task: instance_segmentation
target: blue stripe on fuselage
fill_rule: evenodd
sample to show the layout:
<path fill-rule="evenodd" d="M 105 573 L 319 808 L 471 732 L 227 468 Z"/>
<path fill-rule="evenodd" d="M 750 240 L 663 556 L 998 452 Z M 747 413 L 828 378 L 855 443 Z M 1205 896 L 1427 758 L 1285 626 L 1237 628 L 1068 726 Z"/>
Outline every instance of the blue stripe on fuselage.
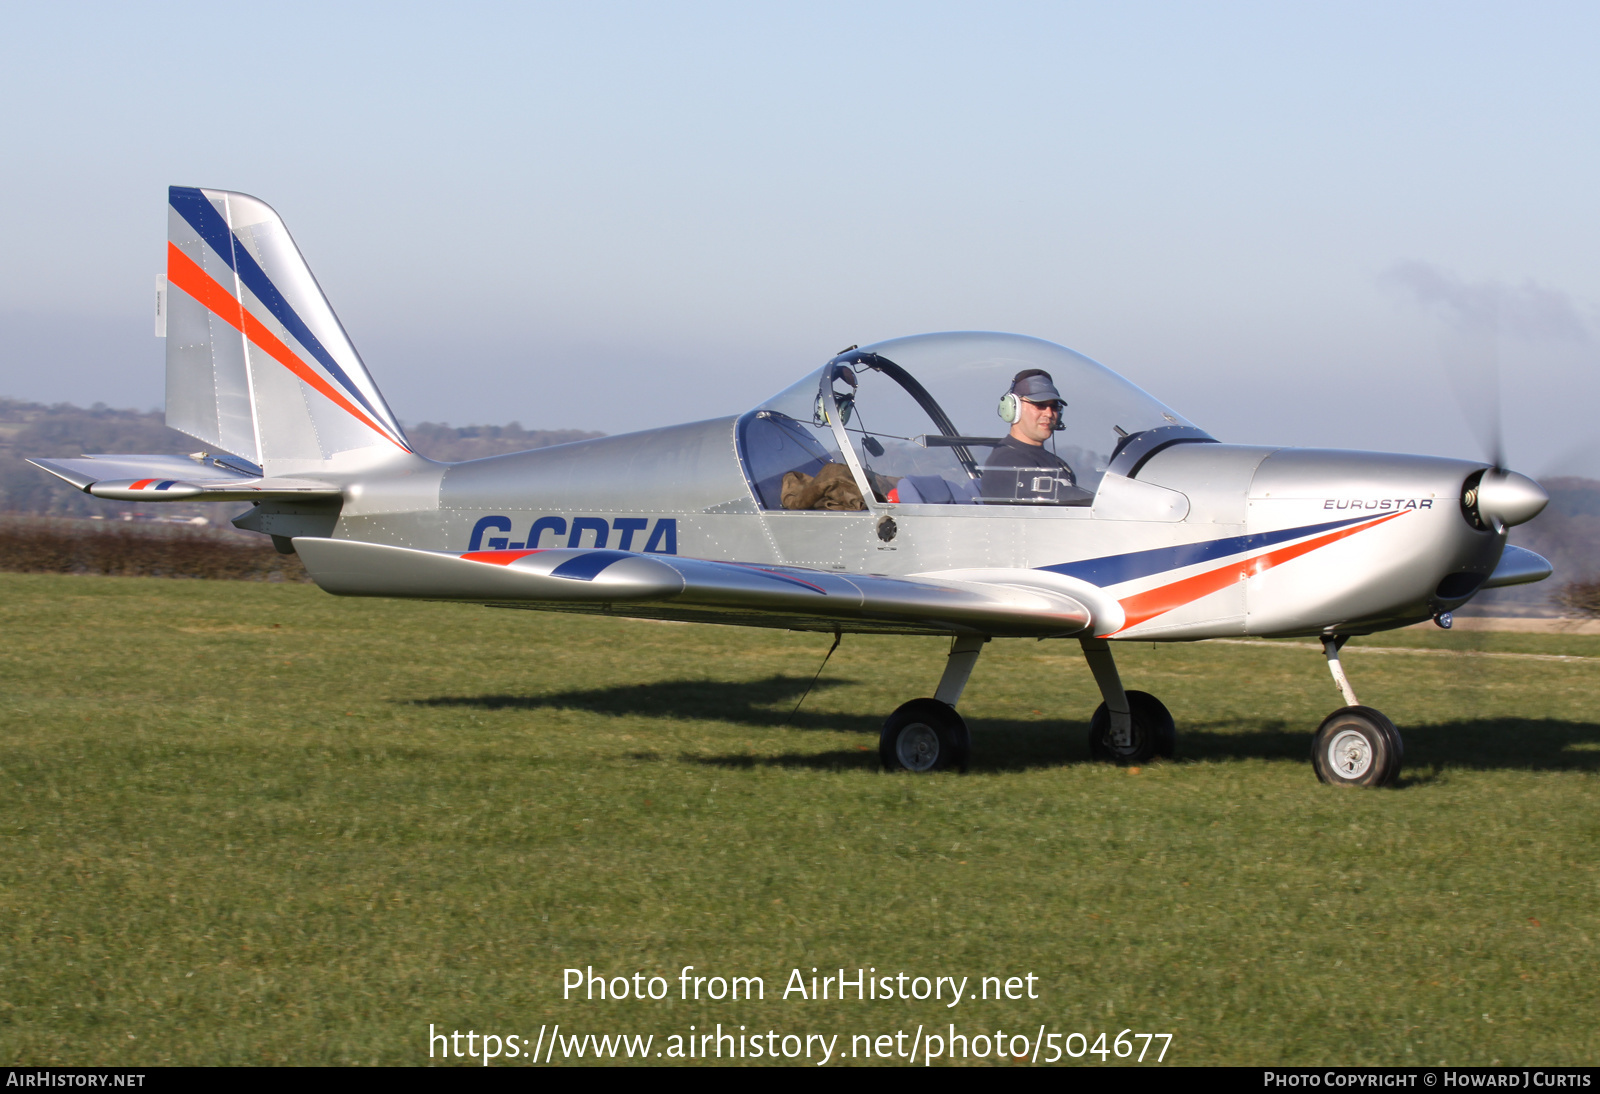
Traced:
<path fill-rule="evenodd" d="M 1369 515 L 1315 525 L 1239 536 L 1040 567 L 1040 569 L 1087 581 L 1101 588 L 1177 569 L 1275 545 L 1291 540 L 1370 520 Z"/>

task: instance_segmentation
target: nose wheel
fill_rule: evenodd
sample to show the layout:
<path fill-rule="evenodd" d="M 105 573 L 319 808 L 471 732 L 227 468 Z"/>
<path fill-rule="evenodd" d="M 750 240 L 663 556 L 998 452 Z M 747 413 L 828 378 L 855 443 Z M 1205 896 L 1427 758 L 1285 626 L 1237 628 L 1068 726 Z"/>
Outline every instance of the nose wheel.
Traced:
<path fill-rule="evenodd" d="M 1332 676 L 1348 705 L 1330 714 L 1317 729 L 1312 740 L 1312 766 L 1319 780 L 1328 785 L 1359 787 L 1381 787 L 1391 785 L 1398 780 L 1403 762 L 1403 741 L 1397 728 L 1385 715 L 1373 708 L 1360 705 L 1343 669 L 1339 655 L 1348 636 L 1324 636 L 1322 643 Z"/>
<path fill-rule="evenodd" d="M 1390 785 L 1398 779 L 1403 759 L 1403 744 L 1398 730 L 1388 718 L 1373 708 L 1362 706 L 1348 706 L 1334 712 L 1320 725 L 1312 740 L 1312 765 L 1319 780 L 1328 785 L 1360 787 L 1380 787 Z"/>

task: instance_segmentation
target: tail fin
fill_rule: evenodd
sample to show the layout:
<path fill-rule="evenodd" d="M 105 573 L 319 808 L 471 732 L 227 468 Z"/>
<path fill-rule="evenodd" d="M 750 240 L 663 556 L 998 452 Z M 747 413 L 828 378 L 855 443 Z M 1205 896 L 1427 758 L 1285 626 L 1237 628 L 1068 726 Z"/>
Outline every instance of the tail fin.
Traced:
<path fill-rule="evenodd" d="M 267 204 L 242 193 L 172 186 L 169 191 L 168 295 L 167 315 L 167 425 L 262 466 L 268 476 L 370 462 L 371 457 L 410 451 L 406 438 L 278 215 Z"/>

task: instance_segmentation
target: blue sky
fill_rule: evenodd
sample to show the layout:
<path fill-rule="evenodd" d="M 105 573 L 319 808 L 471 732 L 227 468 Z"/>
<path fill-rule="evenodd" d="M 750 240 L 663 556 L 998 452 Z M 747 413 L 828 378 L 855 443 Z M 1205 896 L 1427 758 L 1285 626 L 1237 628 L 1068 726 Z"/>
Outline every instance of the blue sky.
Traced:
<path fill-rule="evenodd" d="M 1009 329 L 1066 343 L 1122 372 L 1225 440 L 1475 454 L 1493 392 L 1481 358 L 1498 351 L 1510 461 L 1532 472 L 1600 471 L 1600 448 L 1585 449 L 1600 399 L 1600 147 L 1600 7 L 1573 4 L 589 4 L 575 5 L 8 5 L 0 9 L 0 239 L 0 395 L 149 408 L 162 402 L 162 344 L 151 336 L 149 301 L 163 260 L 165 186 L 175 183 L 245 190 L 280 211 L 400 418 L 623 430 L 743 410 L 845 345 L 937 329 Z M 1452 394 L 1463 383 L 1475 393 L 1476 421 Z M 1448 379 L 1442 356 L 1467 362 Z"/>

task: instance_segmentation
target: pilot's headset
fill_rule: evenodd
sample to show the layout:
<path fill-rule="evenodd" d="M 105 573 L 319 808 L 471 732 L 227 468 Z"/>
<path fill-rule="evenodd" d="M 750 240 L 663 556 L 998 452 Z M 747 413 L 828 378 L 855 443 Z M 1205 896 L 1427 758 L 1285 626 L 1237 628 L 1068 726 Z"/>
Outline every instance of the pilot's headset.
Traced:
<path fill-rule="evenodd" d="M 999 416 L 1008 424 L 1014 424 L 1021 418 L 1020 403 L 1024 397 L 1031 401 L 1054 400 L 1063 411 L 1067 404 L 1056 389 L 1049 373 L 1038 368 L 1020 371 L 1014 378 L 1010 388 L 1000 401 L 997 410 Z M 1059 410 L 1052 430 L 1059 431 L 1064 430 L 1064 414 Z"/>

